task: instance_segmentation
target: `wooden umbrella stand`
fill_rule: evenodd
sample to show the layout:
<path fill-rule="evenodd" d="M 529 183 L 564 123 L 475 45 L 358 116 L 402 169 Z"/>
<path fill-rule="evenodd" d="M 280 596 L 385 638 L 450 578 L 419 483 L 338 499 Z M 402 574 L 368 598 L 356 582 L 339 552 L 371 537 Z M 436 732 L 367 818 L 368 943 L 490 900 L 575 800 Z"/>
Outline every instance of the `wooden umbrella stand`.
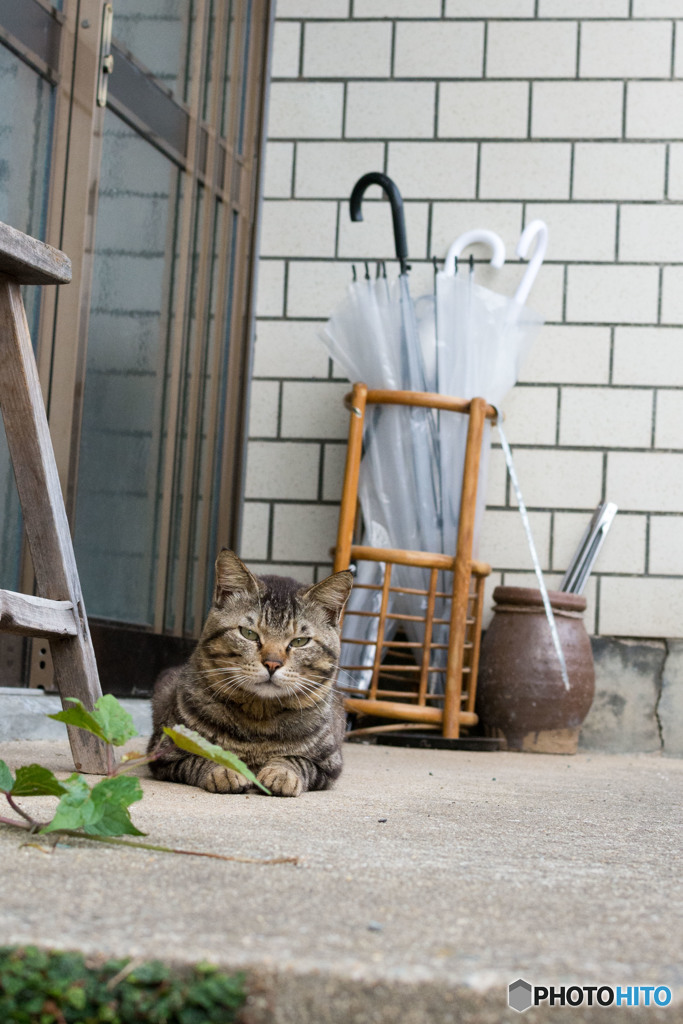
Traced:
<path fill-rule="evenodd" d="M 461 727 L 476 726 L 475 702 L 485 578 L 491 567 L 472 558 L 480 459 L 485 419 L 494 420 L 497 412 L 481 398 L 466 400 L 428 393 L 368 389 L 365 384 L 357 383 L 346 402 L 351 411 L 347 455 L 334 565 L 336 572 L 366 560 L 384 565 L 381 583 L 358 585 L 381 593 L 379 611 L 346 611 L 345 624 L 354 616 L 365 616 L 377 623 L 374 638 L 359 640 L 341 636 L 347 647 L 357 644 L 375 649 L 368 689 L 345 684 L 345 672 L 368 670 L 368 666 L 342 662 L 339 690 L 345 694 L 346 711 L 391 722 L 352 730 L 350 735 L 405 729 L 438 730 L 445 739 L 458 739 Z M 357 512 L 358 486 L 367 405 L 427 407 L 468 417 L 468 424 L 456 549 L 453 554 L 372 547 L 353 543 Z M 394 585 L 391 571 L 397 566 L 407 566 L 429 571 L 429 583 L 424 589 Z M 392 595 L 411 594 L 420 599 L 425 614 L 415 615 L 392 611 Z M 424 636 L 421 642 L 391 638 L 387 625 L 403 621 L 417 626 Z M 445 681 L 442 693 L 430 692 L 430 678 L 437 672 Z M 435 641 L 435 627 L 448 626 L 447 644 Z M 448 610 L 435 615 L 437 607 Z M 453 581 L 444 587 L 443 579 Z"/>
<path fill-rule="evenodd" d="M 45 638 L 50 642 L 55 678 L 63 703 L 67 697 L 77 697 L 90 711 L 101 690 L 52 443 L 21 293 L 23 284 L 65 284 L 71 280 L 71 263 L 63 253 L 0 222 L 0 404 L 35 575 L 37 597 L 0 589 L 0 631 Z M 83 730 L 68 727 L 71 749 L 77 770 L 97 774 L 107 774 L 106 748 L 100 740 Z"/>

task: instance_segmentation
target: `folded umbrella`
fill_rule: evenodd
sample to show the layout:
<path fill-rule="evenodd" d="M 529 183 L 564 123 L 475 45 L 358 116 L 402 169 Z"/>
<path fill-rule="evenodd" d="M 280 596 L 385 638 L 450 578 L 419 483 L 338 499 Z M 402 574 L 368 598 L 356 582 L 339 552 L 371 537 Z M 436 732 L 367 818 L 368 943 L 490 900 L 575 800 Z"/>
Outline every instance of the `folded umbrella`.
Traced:
<path fill-rule="evenodd" d="M 399 277 L 390 283 L 384 274 L 351 282 L 344 301 L 335 309 L 321 336 L 329 352 L 351 381 L 361 380 L 371 388 L 417 391 L 425 391 L 427 380 L 414 304 L 409 290 L 406 230 L 402 199 L 396 184 L 382 172 L 371 172 L 358 179 L 350 199 L 351 219 L 362 220 L 362 198 L 369 185 L 379 184 L 390 201 L 396 252 L 400 267 Z M 369 418 L 359 479 L 359 500 L 363 514 L 364 542 L 373 547 L 390 547 L 408 550 L 432 550 L 435 522 L 440 535 L 441 503 L 438 442 L 435 416 L 429 409 L 377 406 Z M 382 576 L 383 566 L 362 562 L 348 611 L 367 612 L 378 608 L 379 592 L 363 588 L 376 585 Z M 351 614 L 346 621 L 345 638 L 357 641 L 371 638 L 377 623 L 375 619 Z M 398 587 L 420 588 L 419 571 L 397 566 L 393 576 Z M 415 595 L 391 594 L 392 609 L 414 611 Z M 372 665 L 374 650 L 369 646 L 356 651 L 352 659 L 343 651 L 343 660 Z M 369 672 L 357 673 L 357 685 L 367 685 Z"/>

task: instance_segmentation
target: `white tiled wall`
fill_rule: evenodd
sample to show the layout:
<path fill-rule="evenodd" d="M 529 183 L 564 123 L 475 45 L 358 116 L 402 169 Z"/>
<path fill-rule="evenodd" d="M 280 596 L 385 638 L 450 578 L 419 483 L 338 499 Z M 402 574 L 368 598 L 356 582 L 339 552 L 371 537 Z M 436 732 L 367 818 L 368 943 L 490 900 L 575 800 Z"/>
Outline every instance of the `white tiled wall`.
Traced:
<path fill-rule="evenodd" d="M 618 636 L 683 637 L 683 0 L 278 0 L 268 143 L 243 554 L 253 565 L 314 579 L 329 571 L 343 467 L 346 418 L 340 402 L 346 388 L 317 338 L 317 331 L 343 296 L 353 262 L 394 255 L 389 206 L 367 201 L 362 224 L 350 224 L 347 199 L 355 180 L 367 170 L 383 170 L 395 179 L 404 196 L 414 294 L 431 288 L 431 256 L 443 258 L 452 239 L 469 227 L 490 227 L 503 236 L 510 260 L 497 276 L 480 262 L 477 280 L 511 294 L 523 271 L 513 252 L 524 223 L 541 216 L 550 226 L 550 248 L 529 303 L 547 319 L 506 407 L 508 432 L 548 582 L 557 584 L 597 502 L 613 499 L 621 508 L 588 586 L 588 627 L 595 633 Z M 529 556 L 494 434 L 481 555 L 494 565 L 493 582 L 532 582 Z"/>

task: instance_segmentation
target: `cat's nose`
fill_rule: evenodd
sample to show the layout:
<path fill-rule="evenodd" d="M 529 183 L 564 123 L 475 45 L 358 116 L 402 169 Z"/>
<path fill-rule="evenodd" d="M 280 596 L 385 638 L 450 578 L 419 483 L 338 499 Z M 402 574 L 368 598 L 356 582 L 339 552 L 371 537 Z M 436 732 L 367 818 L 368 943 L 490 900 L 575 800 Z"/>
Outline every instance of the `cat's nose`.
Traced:
<path fill-rule="evenodd" d="M 275 671 L 283 665 L 283 662 L 280 660 L 273 659 L 264 661 L 263 663 L 269 672 L 270 676 L 274 675 Z"/>

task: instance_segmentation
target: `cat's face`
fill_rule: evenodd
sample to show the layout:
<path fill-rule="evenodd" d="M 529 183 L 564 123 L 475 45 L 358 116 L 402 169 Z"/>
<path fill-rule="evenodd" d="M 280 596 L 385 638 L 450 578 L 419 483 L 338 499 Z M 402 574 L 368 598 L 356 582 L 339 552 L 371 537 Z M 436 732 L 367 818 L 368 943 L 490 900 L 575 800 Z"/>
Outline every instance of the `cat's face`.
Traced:
<path fill-rule="evenodd" d="M 217 559 L 214 601 L 198 646 L 196 662 L 205 682 L 215 694 L 238 700 L 249 696 L 304 706 L 316 702 L 329 688 L 336 673 L 340 649 L 339 619 L 351 589 L 352 577 L 349 572 L 336 573 L 317 585 L 306 587 L 291 579 L 273 576 L 254 577 L 233 552 L 223 550 Z"/>

